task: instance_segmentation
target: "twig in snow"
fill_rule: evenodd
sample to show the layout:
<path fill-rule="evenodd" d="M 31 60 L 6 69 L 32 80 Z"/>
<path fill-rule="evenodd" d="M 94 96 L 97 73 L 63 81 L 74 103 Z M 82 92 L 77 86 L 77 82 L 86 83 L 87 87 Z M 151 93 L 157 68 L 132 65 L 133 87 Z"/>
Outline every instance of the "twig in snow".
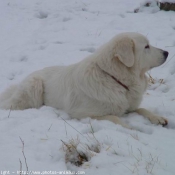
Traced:
<path fill-rule="evenodd" d="M 61 119 L 65 121 L 65 123 L 66 123 L 70 126 L 76 131 L 89 141 L 87 138 L 87 137 L 84 136 L 84 135 L 71 125 L 64 119 L 60 116 Z"/>
<path fill-rule="evenodd" d="M 52 123 L 48 129 L 49 132 L 52 126 Z"/>
<path fill-rule="evenodd" d="M 22 175 L 22 163 L 20 159 L 19 158 L 20 166 L 20 175 Z"/>
<path fill-rule="evenodd" d="M 12 106 L 11 106 L 9 111 L 8 118 L 10 117 Z"/>
<path fill-rule="evenodd" d="M 100 145 L 99 141 L 97 140 L 94 134 L 94 132 L 90 119 L 89 121 L 91 128 L 92 132 L 91 132 L 94 138 L 99 145 Z"/>
<path fill-rule="evenodd" d="M 28 172 L 28 168 L 27 161 L 24 151 L 24 141 L 20 138 L 22 137 L 19 137 L 22 143 L 22 151 L 25 162 L 26 168 L 26 174 Z"/>
<path fill-rule="evenodd" d="M 67 137 L 67 130 L 65 122 L 64 123 L 65 127 L 66 135 Z"/>

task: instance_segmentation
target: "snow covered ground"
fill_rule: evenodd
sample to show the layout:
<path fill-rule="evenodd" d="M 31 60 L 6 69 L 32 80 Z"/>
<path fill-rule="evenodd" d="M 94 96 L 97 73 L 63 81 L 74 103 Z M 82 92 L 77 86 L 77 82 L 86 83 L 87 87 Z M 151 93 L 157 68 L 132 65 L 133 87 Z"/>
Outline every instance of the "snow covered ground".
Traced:
<path fill-rule="evenodd" d="M 175 3 L 175 0 L 157 0 L 160 2 L 166 2 L 171 3 Z"/>
<path fill-rule="evenodd" d="M 0 175 L 8 171 L 12 174 L 17 174 L 20 169 L 23 170 L 36 171 L 47 174 L 52 174 L 45 171 L 63 171 L 67 170 L 76 171 L 83 171 L 89 175 L 129 175 L 133 174 L 144 175 L 150 174 L 155 175 L 175 175 L 175 12 L 168 12 L 160 11 L 154 4 L 150 7 L 139 6 L 144 1 L 136 0 L 53 0 L 28 0 L 24 1 L 20 0 L 7 1 L 0 1 L 0 93 L 10 85 L 19 82 L 30 73 L 47 66 L 58 65 L 68 65 L 80 61 L 93 52 L 101 45 L 118 33 L 129 31 L 138 32 L 147 36 L 151 44 L 169 51 L 169 56 L 167 61 L 164 65 L 149 72 L 153 79 L 148 88 L 147 92 L 144 96 L 144 100 L 142 106 L 160 115 L 167 117 L 169 123 L 167 127 L 157 126 L 153 125 L 146 119 L 134 113 L 126 116 L 122 119 L 137 130 L 130 130 L 126 129 L 107 121 L 100 121 L 85 119 L 79 121 L 71 118 L 62 111 L 45 106 L 40 109 L 32 109 L 21 111 L 10 111 L 0 110 Z M 63 142 L 68 143 L 71 139 L 75 140 L 78 138 L 81 143 L 89 145 L 89 147 L 98 147 L 99 151 L 94 152 L 90 160 L 79 167 L 74 166 L 69 163 L 65 164 L 65 153 Z M 138 13 L 132 13 L 137 7 L 141 7 Z M 22 140 L 25 143 L 23 148 Z M 24 147 L 24 156 L 22 151 Z"/>

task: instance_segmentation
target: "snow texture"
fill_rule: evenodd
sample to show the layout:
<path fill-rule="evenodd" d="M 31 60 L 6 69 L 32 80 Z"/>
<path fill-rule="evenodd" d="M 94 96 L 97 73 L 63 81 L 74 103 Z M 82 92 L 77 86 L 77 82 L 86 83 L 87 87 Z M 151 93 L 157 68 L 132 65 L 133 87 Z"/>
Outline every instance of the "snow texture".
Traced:
<path fill-rule="evenodd" d="M 159 2 L 163 2 L 164 4 L 164 2 L 175 3 L 175 0 L 159 0 Z"/>
<path fill-rule="evenodd" d="M 119 33 L 128 31 L 133 32 L 138 32 L 148 37 L 151 44 L 170 52 L 167 62 L 160 67 L 154 69 L 149 72 L 153 79 L 148 88 L 141 106 L 167 118 L 169 122 L 168 127 L 157 126 L 153 125 L 146 119 L 134 113 L 125 116 L 121 119 L 136 129 L 130 130 L 123 128 L 108 121 L 99 121 L 87 119 L 78 120 L 72 119 L 63 111 L 44 106 L 39 109 L 30 109 L 22 111 L 12 111 L 0 110 L 0 172 L 8 171 L 12 174 L 20 174 L 16 170 L 45 171 L 83 171 L 89 175 L 129 175 L 133 174 L 146 175 L 175 175 L 175 60 L 175 12 L 169 12 L 159 11 L 156 6 L 147 7 L 135 14 L 134 9 L 140 6 L 143 1 L 137 0 L 132 1 L 124 0 L 54 0 L 50 1 L 46 0 L 32 0 L 28 1 L 14 0 L 0 1 L 0 51 L 1 55 L 0 60 L 0 93 L 9 86 L 19 82 L 29 74 L 34 71 L 48 66 L 59 65 L 67 65 L 75 63 L 83 59 L 94 52 L 98 47 Z M 95 153 L 89 160 L 79 167 L 65 161 L 65 153 L 62 140 L 66 143 L 70 140 L 78 138 L 81 144 L 97 147 L 100 145 L 100 151 Z M 80 151 L 84 148 L 79 146 L 77 149 Z M 20 160 L 22 167 L 20 169 Z"/>

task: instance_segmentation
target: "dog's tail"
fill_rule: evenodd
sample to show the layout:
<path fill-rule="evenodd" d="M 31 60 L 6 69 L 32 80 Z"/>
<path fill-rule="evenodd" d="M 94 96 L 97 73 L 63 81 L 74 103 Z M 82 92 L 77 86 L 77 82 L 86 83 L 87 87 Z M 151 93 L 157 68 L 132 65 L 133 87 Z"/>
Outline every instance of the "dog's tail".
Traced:
<path fill-rule="evenodd" d="M 0 108 L 3 109 L 21 110 L 31 108 L 38 108 L 42 106 L 43 104 L 43 92 L 44 94 L 43 82 L 41 78 L 38 78 L 32 77 L 24 81 L 18 85 L 14 85 L 5 90 L 0 96 Z"/>

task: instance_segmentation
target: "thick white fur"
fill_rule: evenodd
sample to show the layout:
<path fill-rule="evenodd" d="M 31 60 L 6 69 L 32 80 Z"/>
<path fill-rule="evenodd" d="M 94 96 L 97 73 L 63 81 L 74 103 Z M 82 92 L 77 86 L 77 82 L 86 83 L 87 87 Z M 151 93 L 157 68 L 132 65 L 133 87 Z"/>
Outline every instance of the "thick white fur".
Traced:
<path fill-rule="evenodd" d="M 162 50 L 149 45 L 149 49 L 144 47 L 149 44 L 148 40 L 140 34 L 136 33 L 124 33 L 116 36 L 111 40 L 100 48 L 93 54 L 77 64 L 63 67 L 59 66 L 49 67 L 35 72 L 31 74 L 18 85 L 12 86 L 0 95 L 0 108 L 4 109 L 21 110 L 29 108 L 38 108 L 44 105 L 50 106 L 59 109 L 63 110 L 69 114 L 73 118 L 81 119 L 87 117 L 109 120 L 127 127 L 126 125 L 122 123 L 118 117 L 128 112 L 136 112 L 148 118 L 152 123 L 166 125 L 168 121 L 162 117 L 157 116 L 144 109 L 138 109 L 139 106 L 147 86 L 147 79 L 144 73 L 151 68 L 163 64 L 166 59 Z M 129 91 L 114 80 L 110 75 L 115 77 L 129 88 Z"/>

